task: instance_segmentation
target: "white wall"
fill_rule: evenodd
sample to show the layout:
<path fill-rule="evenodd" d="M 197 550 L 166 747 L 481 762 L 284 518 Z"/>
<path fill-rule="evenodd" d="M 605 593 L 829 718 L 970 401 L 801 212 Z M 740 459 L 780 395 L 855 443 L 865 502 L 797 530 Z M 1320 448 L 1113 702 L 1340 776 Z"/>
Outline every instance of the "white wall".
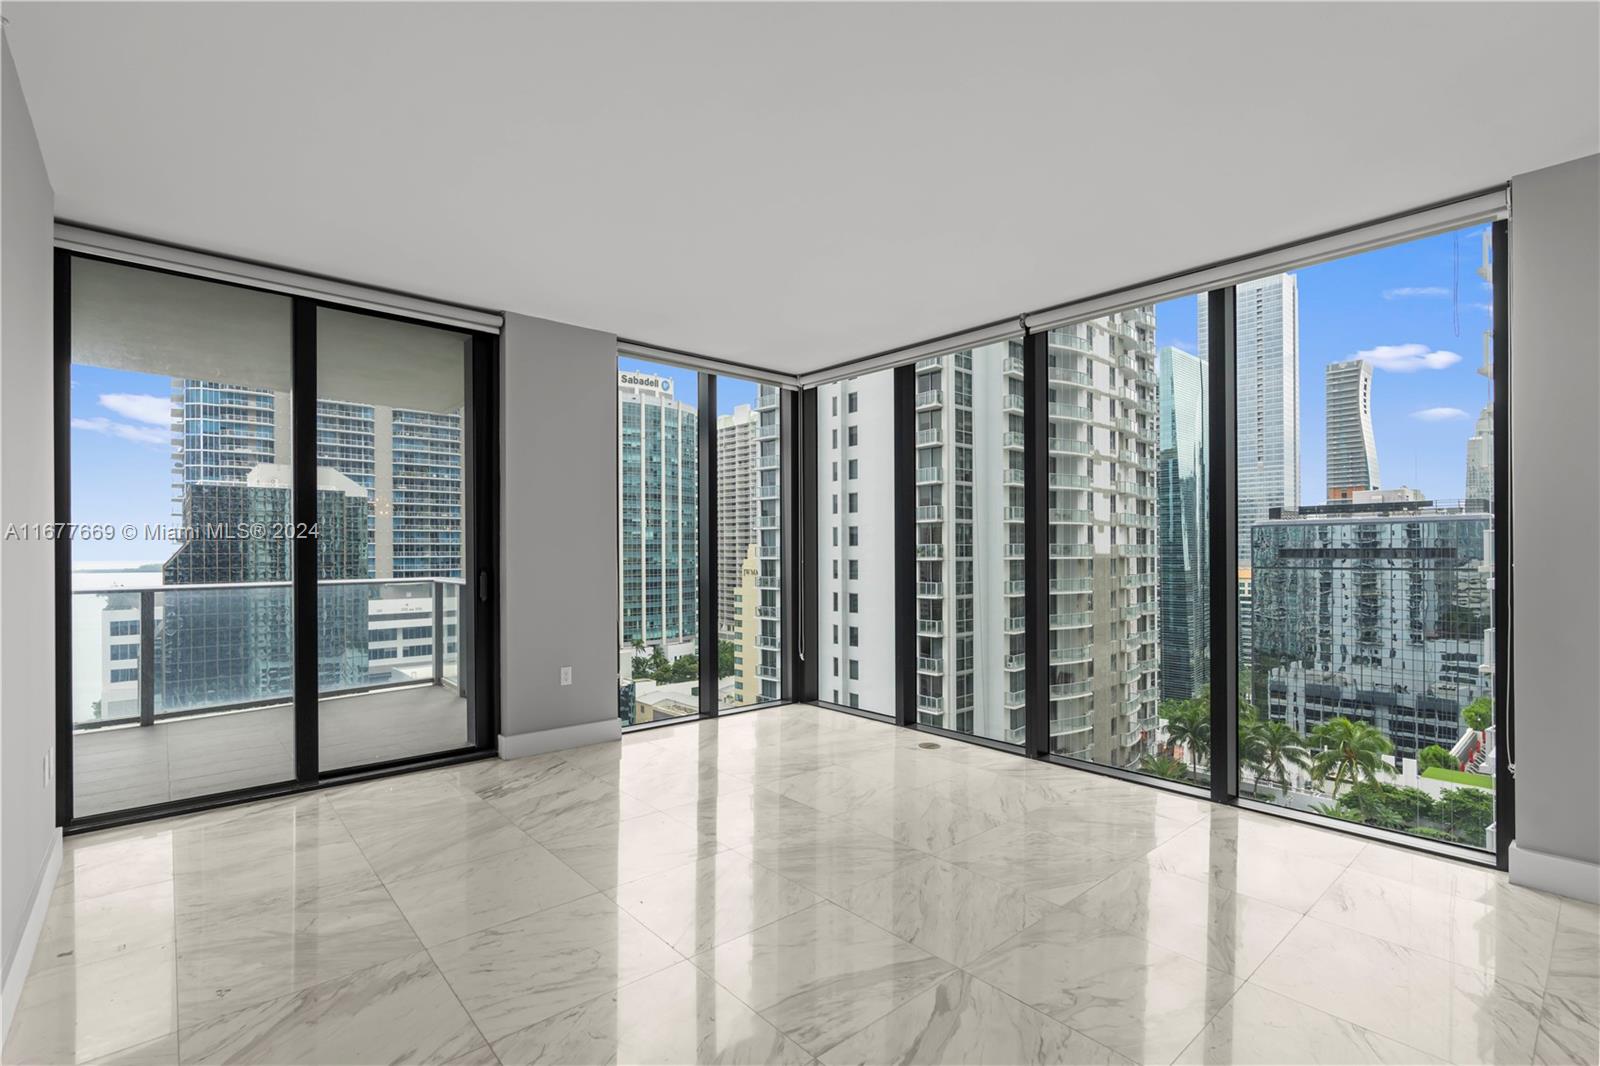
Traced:
<path fill-rule="evenodd" d="M 502 552 L 500 602 L 502 634 L 501 753 L 507 757 L 616 738 L 621 730 L 617 712 L 618 637 L 616 336 L 508 313 L 502 338 Z M 573 666 L 573 684 L 560 686 L 560 667 Z"/>
<path fill-rule="evenodd" d="M 1600 156 L 1591 156 L 1513 179 L 1510 282 L 1514 607 L 1514 757 L 1516 772 L 1516 837 L 1511 858 L 1512 880 L 1600 902 L 1600 594 L 1600 294 Z"/>
<path fill-rule="evenodd" d="M 0 523 L 45 522 L 53 520 L 52 193 L 8 44 L 3 50 L 0 117 L 0 250 L 0 483 Z M 46 781 L 44 766 L 53 741 L 55 710 L 54 659 L 54 546 L 40 541 L 7 540 L 0 544 L 0 809 L 1 848 L 0 885 L 6 1024 L 31 955 L 29 921 L 58 842 L 53 781 Z"/>

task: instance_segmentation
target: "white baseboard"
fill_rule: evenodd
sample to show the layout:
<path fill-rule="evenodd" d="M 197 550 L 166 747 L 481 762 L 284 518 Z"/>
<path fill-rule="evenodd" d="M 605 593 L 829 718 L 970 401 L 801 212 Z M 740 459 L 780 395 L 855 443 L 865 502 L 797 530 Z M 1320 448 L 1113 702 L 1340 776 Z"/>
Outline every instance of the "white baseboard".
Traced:
<path fill-rule="evenodd" d="M 1590 903 L 1600 903 L 1600 865 L 1523 847 L 1514 841 L 1509 848 L 1509 875 L 1512 883 L 1551 892 Z"/>
<path fill-rule="evenodd" d="M 594 744 L 621 740 L 621 719 L 613 716 L 609 720 L 512 735 L 499 735 L 498 749 L 501 759 L 519 758 Z"/>
<path fill-rule="evenodd" d="M 28 975 L 63 858 L 63 842 L 61 829 L 57 828 L 53 832 L 53 838 L 39 881 L 34 887 L 34 891 L 23 933 L 10 967 L 0 981 L 0 999 L 3 1003 L 3 1016 L 0 1020 L 0 1042 L 9 1034 L 9 1028 L 20 1000 L 23 986 Z"/>

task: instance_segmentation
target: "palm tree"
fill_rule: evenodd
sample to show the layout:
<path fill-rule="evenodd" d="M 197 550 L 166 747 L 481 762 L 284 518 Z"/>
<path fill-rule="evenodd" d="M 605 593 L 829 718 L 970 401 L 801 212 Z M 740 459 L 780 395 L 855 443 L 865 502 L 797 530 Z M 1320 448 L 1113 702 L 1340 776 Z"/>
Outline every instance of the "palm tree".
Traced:
<path fill-rule="evenodd" d="M 1191 700 L 1170 700 L 1163 704 L 1163 717 L 1166 723 L 1168 755 L 1175 753 L 1177 746 L 1182 745 L 1187 753 L 1192 767 L 1197 773 L 1199 759 L 1209 755 L 1210 728 L 1209 687 L 1202 689 L 1200 695 Z"/>
<path fill-rule="evenodd" d="M 1187 768 L 1183 762 L 1168 754 L 1143 755 L 1139 766 L 1143 772 L 1171 780 L 1180 780 L 1187 776 Z"/>
<path fill-rule="evenodd" d="M 1255 747 L 1255 765 L 1258 770 L 1256 781 L 1258 790 L 1263 779 L 1275 783 L 1285 794 L 1289 789 L 1287 771 L 1290 766 L 1305 770 L 1309 760 L 1309 753 L 1304 744 L 1305 737 L 1285 722 L 1269 721 L 1260 723 L 1253 730 L 1253 743 Z"/>
<path fill-rule="evenodd" d="M 1386 758 L 1393 750 L 1393 744 L 1375 727 L 1342 717 L 1322 723 L 1313 730 L 1311 738 L 1322 747 L 1310 760 L 1310 771 L 1319 783 L 1333 775 L 1333 797 L 1336 801 L 1343 784 L 1364 780 L 1376 783 L 1378 772 L 1394 773 Z"/>

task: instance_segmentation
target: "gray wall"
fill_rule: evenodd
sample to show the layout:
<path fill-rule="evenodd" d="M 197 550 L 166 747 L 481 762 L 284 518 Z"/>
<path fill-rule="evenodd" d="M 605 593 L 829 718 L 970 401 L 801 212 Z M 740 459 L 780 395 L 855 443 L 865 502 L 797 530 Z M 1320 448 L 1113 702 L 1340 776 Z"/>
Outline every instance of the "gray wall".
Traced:
<path fill-rule="evenodd" d="M 1600 609 L 1600 155 L 1516 177 L 1512 182 L 1511 265 L 1511 361 L 1514 612 L 1516 623 L 1513 634 L 1517 847 L 1592 864 L 1600 863 Z"/>
<path fill-rule="evenodd" d="M 501 612 L 502 638 L 502 738 L 568 727 L 616 728 L 617 720 L 617 435 L 616 338 L 612 335 L 508 313 L 502 340 L 502 533 Z M 573 685 L 560 686 L 560 667 L 573 666 Z"/>
<path fill-rule="evenodd" d="M 53 519 L 52 192 L 8 45 L 4 48 L 0 79 L 0 163 L 0 363 L 0 523 L 47 522 Z M 54 546 L 40 541 L 0 541 L 0 781 L 0 822 L 4 852 L 0 867 L 0 914 L 3 918 L 3 962 L 7 979 L 55 836 L 54 784 L 45 780 L 44 763 L 54 741 Z"/>

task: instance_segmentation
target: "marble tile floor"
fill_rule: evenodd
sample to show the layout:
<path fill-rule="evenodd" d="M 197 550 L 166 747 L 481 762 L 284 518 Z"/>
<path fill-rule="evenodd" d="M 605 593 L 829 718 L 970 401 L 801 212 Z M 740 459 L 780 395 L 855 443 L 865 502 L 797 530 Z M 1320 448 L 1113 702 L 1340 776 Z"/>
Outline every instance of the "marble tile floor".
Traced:
<path fill-rule="evenodd" d="M 294 721 L 290 706 L 274 705 L 229 713 L 162 720 L 149 727 L 128 726 L 90 730 L 73 735 L 75 806 L 79 817 L 289 780 L 294 777 Z M 468 705 L 455 688 L 441 685 L 418 685 L 324 698 L 319 703 L 319 745 L 321 765 L 332 770 L 464 747 L 468 744 Z"/>
<path fill-rule="evenodd" d="M 46 924 L 3 1054 L 5 1063 L 1273 1063 L 1596 1063 L 1600 1028 L 1600 910 L 1513 886 L 1495 872 L 952 741 L 924 750 L 925 736 L 846 714 L 796 705 L 633 734 L 619 742 L 513 761 L 491 760 L 69 839 Z"/>

